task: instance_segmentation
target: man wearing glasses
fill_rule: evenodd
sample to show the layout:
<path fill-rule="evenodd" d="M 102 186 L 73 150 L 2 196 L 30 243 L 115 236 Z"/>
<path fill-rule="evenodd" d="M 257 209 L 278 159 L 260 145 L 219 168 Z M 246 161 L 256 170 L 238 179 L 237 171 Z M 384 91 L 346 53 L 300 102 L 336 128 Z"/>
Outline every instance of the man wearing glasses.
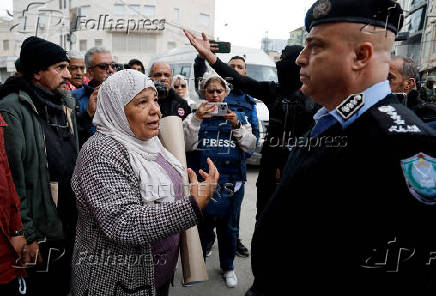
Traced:
<path fill-rule="evenodd" d="M 25 256 L 31 263 L 27 267 L 28 280 L 27 291 L 34 295 L 67 295 L 69 291 L 70 265 L 75 233 L 76 215 L 75 198 L 70 184 L 78 151 L 78 143 L 75 113 L 75 102 L 63 92 L 70 75 L 68 70 L 69 58 L 65 50 L 58 45 L 36 37 L 28 37 L 21 46 L 20 61 L 24 75 L 10 78 L 0 89 L 0 112 L 8 126 L 5 130 L 5 145 L 14 183 L 21 202 L 20 208 L 24 233 L 27 243 Z"/>
<path fill-rule="evenodd" d="M 78 116 L 81 123 L 79 130 L 79 136 L 80 146 L 96 131 L 94 126 L 92 124 L 92 120 L 96 110 L 97 104 L 97 96 L 99 87 L 108 77 L 116 72 L 116 65 L 113 61 L 111 54 L 108 50 L 103 47 L 93 47 L 85 53 L 85 63 L 87 74 L 90 80 L 88 84 L 89 85 L 83 84 L 83 88 L 81 88 L 72 92 L 72 96 L 77 100 L 79 108 L 79 112 Z"/>

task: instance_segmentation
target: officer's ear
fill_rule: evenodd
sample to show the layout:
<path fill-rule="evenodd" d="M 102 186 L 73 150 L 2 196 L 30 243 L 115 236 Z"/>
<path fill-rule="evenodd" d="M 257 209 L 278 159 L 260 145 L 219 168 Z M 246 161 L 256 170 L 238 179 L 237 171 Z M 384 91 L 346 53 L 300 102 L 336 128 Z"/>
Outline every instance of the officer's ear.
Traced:
<path fill-rule="evenodd" d="M 368 42 L 363 42 L 358 44 L 355 48 L 355 55 L 354 62 L 352 68 L 354 70 L 360 70 L 366 67 L 372 58 L 374 49 L 372 43 Z"/>

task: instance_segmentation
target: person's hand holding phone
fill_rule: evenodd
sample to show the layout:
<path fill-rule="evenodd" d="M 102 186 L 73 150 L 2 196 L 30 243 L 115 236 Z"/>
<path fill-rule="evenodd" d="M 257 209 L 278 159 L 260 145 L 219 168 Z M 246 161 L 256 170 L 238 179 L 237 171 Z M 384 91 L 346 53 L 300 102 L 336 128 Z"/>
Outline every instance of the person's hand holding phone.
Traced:
<path fill-rule="evenodd" d="M 229 109 L 227 109 L 227 114 L 223 116 L 226 120 L 230 122 L 233 128 L 238 128 L 239 126 L 239 122 L 236 113 L 232 111 Z"/>
<path fill-rule="evenodd" d="M 216 107 L 215 105 L 207 105 L 208 101 L 203 101 L 198 108 L 195 114 L 194 115 L 197 119 L 201 120 L 205 118 L 209 118 L 213 117 L 213 115 L 212 113 Z"/>

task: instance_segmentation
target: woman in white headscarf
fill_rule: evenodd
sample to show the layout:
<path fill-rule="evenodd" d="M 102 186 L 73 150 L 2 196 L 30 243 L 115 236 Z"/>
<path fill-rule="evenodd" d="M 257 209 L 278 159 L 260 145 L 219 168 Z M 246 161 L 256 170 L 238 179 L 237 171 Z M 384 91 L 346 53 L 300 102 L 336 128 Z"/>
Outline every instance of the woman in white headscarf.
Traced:
<path fill-rule="evenodd" d="M 72 185 L 77 198 L 78 216 L 77 233 L 73 257 L 72 295 L 165 295 L 177 261 L 178 233 L 197 224 L 201 215 L 201 209 L 205 207 L 214 191 L 219 175 L 213 163 L 209 159 L 209 174 L 203 171 L 199 172 L 205 179 L 204 185 L 198 185 L 195 173 L 188 168 L 188 172 L 191 182 L 191 195 L 188 199 L 183 196 L 184 188 L 182 181 L 183 168 L 179 161 L 164 148 L 158 138 L 160 114 L 156 90 L 152 81 L 139 71 L 131 70 L 123 70 L 109 77 L 102 85 L 99 92 L 97 110 L 93 122 L 98 132 L 86 142 L 79 155 L 72 181 Z"/>
<path fill-rule="evenodd" d="M 186 100 L 188 104 L 192 109 L 196 105 L 195 101 L 190 98 L 189 93 L 189 86 L 186 78 L 182 75 L 177 75 L 173 77 L 172 87 L 180 97 Z"/>

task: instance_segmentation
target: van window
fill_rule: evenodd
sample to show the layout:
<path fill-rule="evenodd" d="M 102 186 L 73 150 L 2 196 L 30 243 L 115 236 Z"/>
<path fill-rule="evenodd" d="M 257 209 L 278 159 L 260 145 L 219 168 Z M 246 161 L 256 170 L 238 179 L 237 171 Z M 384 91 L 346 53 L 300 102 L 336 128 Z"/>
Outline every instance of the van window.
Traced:
<path fill-rule="evenodd" d="M 189 79 L 191 72 L 191 64 L 172 64 L 170 65 L 173 71 L 173 75 L 182 75 Z"/>
<path fill-rule="evenodd" d="M 278 82 L 277 72 L 275 67 L 258 65 L 248 64 L 246 66 L 247 77 L 248 76 L 258 81 L 273 81 Z"/>

